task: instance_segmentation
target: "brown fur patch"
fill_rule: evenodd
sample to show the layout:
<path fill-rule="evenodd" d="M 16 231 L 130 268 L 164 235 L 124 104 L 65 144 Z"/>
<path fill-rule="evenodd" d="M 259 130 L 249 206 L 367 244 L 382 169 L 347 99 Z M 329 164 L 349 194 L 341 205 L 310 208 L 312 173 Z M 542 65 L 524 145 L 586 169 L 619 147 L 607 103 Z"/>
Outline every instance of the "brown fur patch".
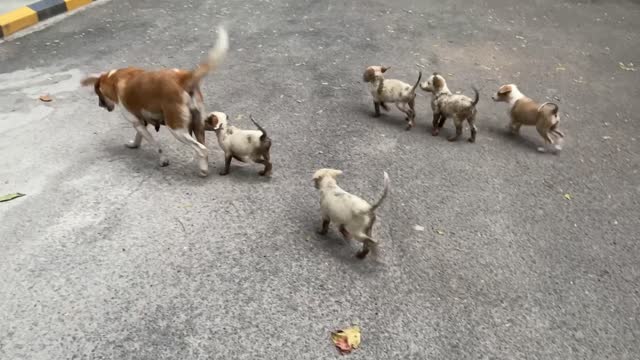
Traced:
<path fill-rule="evenodd" d="M 375 70 L 372 68 L 367 68 L 364 73 L 363 76 L 363 81 L 366 82 L 372 82 L 375 78 Z"/>

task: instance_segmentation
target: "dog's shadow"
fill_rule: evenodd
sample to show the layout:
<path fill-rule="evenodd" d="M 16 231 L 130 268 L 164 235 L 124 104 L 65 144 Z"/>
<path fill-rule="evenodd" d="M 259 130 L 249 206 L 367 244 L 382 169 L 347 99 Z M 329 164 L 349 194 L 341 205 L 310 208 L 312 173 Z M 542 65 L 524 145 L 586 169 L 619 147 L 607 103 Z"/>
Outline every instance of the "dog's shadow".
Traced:
<path fill-rule="evenodd" d="M 537 152 L 537 149 L 542 145 L 536 142 L 523 134 L 524 129 L 520 129 L 520 134 L 513 134 L 508 126 L 499 126 L 490 124 L 486 128 L 487 132 L 498 136 L 510 142 L 511 143 L 529 151 L 533 150 Z"/>
<path fill-rule="evenodd" d="M 231 181 L 238 181 L 250 184 L 256 184 L 267 183 L 271 181 L 271 176 L 261 176 L 257 173 L 265 167 L 259 164 L 247 164 L 241 165 L 232 163 L 229 174 L 223 176 L 219 174 L 224 167 L 224 159 L 221 152 L 209 152 L 209 173 L 207 177 L 203 178 L 199 176 L 196 162 L 192 159 L 179 156 L 177 154 L 169 155 L 170 164 L 165 167 L 160 167 L 158 154 L 150 148 L 143 145 L 136 149 L 127 148 L 124 143 L 107 145 L 104 149 L 110 162 L 118 161 L 133 173 L 142 173 L 146 175 L 152 175 L 159 171 L 163 179 L 171 183 L 179 183 L 192 186 L 205 185 L 212 181 L 219 181 L 227 178 Z"/>
<path fill-rule="evenodd" d="M 404 130 L 407 130 L 408 123 L 405 119 L 406 115 L 399 110 L 392 104 L 387 104 L 389 111 L 384 110 L 381 106 L 380 111 L 380 116 L 375 116 L 375 112 L 374 107 L 372 102 L 369 106 L 361 103 L 354 107 L 355 112 L 365 115 L 367 117 L 387 126 L 392 125 L 400 127 Z M 416 122 L 416 129 L 421 126 Z"/>
<path fill-rule="evenodd" d="M 330 226 L 328 233 L 325 236 L 318 233 L 321 224 L 318 219 L 318 224 L 306 226 L 303 230 L 308 236 L 313 248 L 311 251 L 321 251 L 332 257 L 358 274 L 366 276 L 372 274 L 372 270 L 378 269 L 384 265 L 379 258 L 380 255 L 372 252 L 364 259 L 360 259 L 355 255 L 362 249 L 362 244 L 356 241 L 344 239 L 334 226 Z"/>

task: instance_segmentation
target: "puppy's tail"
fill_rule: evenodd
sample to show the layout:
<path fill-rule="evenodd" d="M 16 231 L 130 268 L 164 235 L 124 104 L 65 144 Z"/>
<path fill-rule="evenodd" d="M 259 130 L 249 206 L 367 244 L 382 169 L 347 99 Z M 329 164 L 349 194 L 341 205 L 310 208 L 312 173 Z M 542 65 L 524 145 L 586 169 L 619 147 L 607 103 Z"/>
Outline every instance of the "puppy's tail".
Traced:
<path fill-rule="evenodd" d="M 553 115 L 557 115 L 559 110 L 559 106 L 557 104 L 550 102 L 546 102 L 542 104 L 541 104 L 538 109 L 537 111 L 539 112 L 547 105 L 549 105 L 553 107 L 552 111 L 551 109 L 551 114 Z"/>
<path fill-rule="evenodd" d="M 384 173 L 384 186 L 383 193 L 380 199 L 372 206 L 371 211 L 375 211 L 379 206 L 381 206 L 388 194 L 390 186 L 390 179 L 386 171 Z"/>
<path fill-rule="evenodd" d="M 475 94 L 475 97 L 472 103 L 473 106 L 475 107 L 479 101 L 479 93 L 478 89 L 474 86 L 472 86 L 472 88 Z"/>
<path fill-rule="evenodd" d="M 228 52 L 229 44 L 228 34 L 224 27 L 220 26 L 218 29 L 218 36 L 215 47 L 209 52 L 207 61 L 201 64 L 192 72 L 192 76 L 187 88 L 190 88 L 197 83 L 220 64 Z"/>
<path fill-rule="evenodd" d="M 417 88 L 420 84 L 420 82 L 422 77 L 422 73 L 423 72 L 419 71 L 419 76 L 416 83 L 415 84 L 412 88 L 411 91 L 411 93 L 415 93 L 415 92 Z"/>
<path fill-rule="evenodd" d="M 262 142 L 267 138 L 267 134 L 265 130 L 255 121 L 251 113 L 250 115 L 250 119 L 254 124 L 262 133 L 261 138 L 260 136 L 260 141 L 262 141 Z"/>

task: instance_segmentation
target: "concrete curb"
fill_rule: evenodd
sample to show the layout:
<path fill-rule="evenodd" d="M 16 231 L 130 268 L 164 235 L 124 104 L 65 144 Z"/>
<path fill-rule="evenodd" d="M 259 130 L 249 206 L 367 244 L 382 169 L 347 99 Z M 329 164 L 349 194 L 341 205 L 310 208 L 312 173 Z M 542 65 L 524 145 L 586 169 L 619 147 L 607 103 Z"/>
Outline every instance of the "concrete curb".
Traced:
<path fill-rule="evenodd" d="M 20 30 L 21 30 L 57 15 L 72 11 L 80 7 L 90 4 L 96 0 L 42 0 L 37 2 L 0 15 L 0 39 L 4 38 Z"/>

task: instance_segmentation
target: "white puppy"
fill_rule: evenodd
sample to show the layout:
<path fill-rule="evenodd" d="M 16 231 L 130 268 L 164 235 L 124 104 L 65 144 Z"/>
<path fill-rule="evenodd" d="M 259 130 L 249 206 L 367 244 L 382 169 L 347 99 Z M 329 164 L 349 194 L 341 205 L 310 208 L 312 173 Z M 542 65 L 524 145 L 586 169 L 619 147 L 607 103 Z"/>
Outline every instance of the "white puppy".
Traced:
<path fill-rule="evenodd" d="M 270 176 L 272 171 L 272 164 L 270 161 L 270 154 L 271 140 L 267 135 L 266 131 L 250 116 L 253 123 L 257 126 L 259 130 L 244 130 L 228 124 L 228 119 L 226 114 L 221 112 L 211 112 L 205 120 L 205 130 L 211 131 L 215 131 L 217 136 L 219 145 L 225 154 L 225 167 L 220 173 L 220 175 L 227 175 L 230 170 L 230 166 L 232 158 L 242 162 L 253 162 L 265 165 L 263 170 L 259 173 L 262 176 Z"/>
<path fill-rule="evenodd" d="M 318 232 L 323 236 L 327 233 L 330 222 L 338 223 L 341 234 L 348 240 L 352 237 L 363 243 L 363 249 L 357 254 L 357 258 L 364 259 L 371 250 L 374 250 L 378 242 L 371 237 L 372 228 L 376 219 L 375 210 L 382 204 L 388 193 L 390 185 L 390 180 L 388 174 L 384 171 L 384 189 L 381 198 L 373 205 L 359 197 L 345 191 L 337 185 L 335 177 L 343 173 L 341 170 L 324 168 L 316 171 L 313 177 L 315 183 L 315 187 L 320 190 L 321 196 L 322 229 Z"/>

